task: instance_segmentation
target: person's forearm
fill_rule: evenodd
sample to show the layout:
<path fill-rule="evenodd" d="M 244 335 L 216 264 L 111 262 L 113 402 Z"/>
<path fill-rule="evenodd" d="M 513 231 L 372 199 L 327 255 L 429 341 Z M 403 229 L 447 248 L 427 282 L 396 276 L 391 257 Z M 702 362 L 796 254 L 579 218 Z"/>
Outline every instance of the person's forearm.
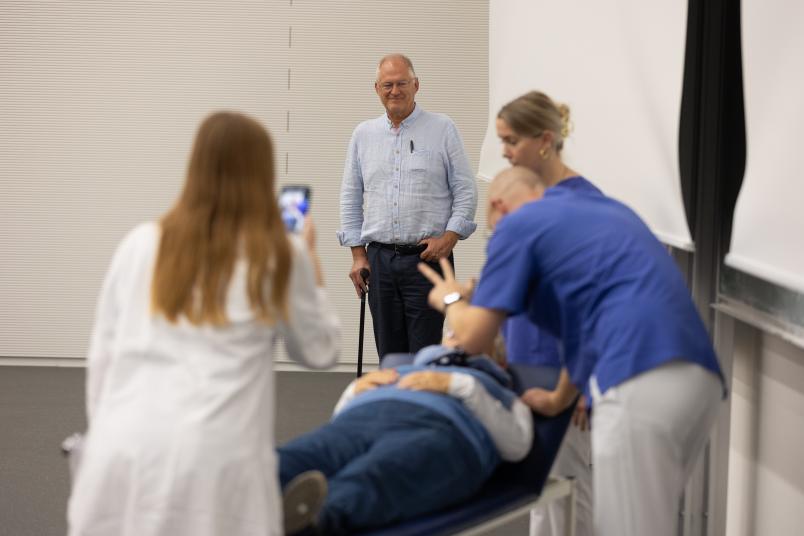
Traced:
<path fill-rule="evenodd" d="M 340 326 L 338 318 L 324 288 L 313 284 L 320 276 L 320 268 L 316 268 L 317 263 L 315 253 L 307 249 L 294 239 L 295 254 L 293 259 L 288 298 L 289 317 L 287 321 L 280 324 L 281 333 L 284 340 L 287 353 L 292 359 L 306 366 L 317 369 L 330 367 L 336 362 L 340 346 Z"/>
<path fill-rule="evenodd" d="M 354 246 L 350 247 L 353 260 L 354 261 L 365 259 L 367 259 L 367 254 L 365 246 L 360 245 L 358 246 Z"/>
<path fill-rule="evenodd" d="M 553 392 L 557 406 L 563 411 L 565 409 L 575 400 L 579 393 L 578 389 L 572 384 L 569 374 L 566 368 L 562 368 L 557 385 Z"/>
<path fill-rule="evenodd" d="M 495 336 L 504 317 L 501 313 L 496 313 L 484 308 L 471 306 L 465 298 L 447 307 L 446 312 L 446 322 L 452 331 L 461 348 L 470 354 L 485 353 L 492 347 Z"/>
<path fill-rule="evenodd" d="M 446 230 L 442 236 L 446 239 L 450 241 L 451 249 L 455 246 L 461 237 L 460 234 L 452 230 Z"/>

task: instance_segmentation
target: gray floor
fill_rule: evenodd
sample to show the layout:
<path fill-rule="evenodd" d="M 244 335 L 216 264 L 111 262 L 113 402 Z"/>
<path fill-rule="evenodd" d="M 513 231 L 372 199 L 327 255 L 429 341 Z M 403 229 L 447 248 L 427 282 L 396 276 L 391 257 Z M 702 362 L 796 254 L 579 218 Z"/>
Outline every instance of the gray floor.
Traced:
<path fill-rule="evenodd" d="M 66 533 L 65 510 L 69 489 L 68 472 L 65 460 L 60 456 L 58 446 L 63 438 L 75 431 L 83 430 L 85 426 L 83 393 L 84 369 L 45 367 L 0 367 L 0 533 L 4 536 L 38 536 L 61 535 Z M 281 443 L 313 428 L 328 419 L 332 408 L 342 390 L 354 376 L 345 373 L 280 372 L 277 376 L 277 441 Z M 527 520 L 519 520 L 488 534 L 497 536 L 527 534 Z"/>

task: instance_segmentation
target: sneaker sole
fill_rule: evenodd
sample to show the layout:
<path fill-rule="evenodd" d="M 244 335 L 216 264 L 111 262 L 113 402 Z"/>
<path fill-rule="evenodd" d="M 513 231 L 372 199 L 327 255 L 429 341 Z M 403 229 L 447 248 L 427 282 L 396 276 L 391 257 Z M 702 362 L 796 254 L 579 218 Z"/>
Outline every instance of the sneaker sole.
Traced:
<path fill-rule="evenodd" d="M 298 475 L 285 486 L 283 493 L 283 509 L 285 533 L 292 534 L 314 524 L 326 498 L 327 492 L 327 484 L 326 477 L 319 471 L 308 471 Z"/>

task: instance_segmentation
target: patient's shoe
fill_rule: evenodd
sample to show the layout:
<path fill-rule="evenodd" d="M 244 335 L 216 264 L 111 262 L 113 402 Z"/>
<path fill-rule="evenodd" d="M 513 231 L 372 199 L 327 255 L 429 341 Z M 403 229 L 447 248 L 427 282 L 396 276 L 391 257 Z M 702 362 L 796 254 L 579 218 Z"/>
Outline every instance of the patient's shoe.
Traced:
<path fill-rule="evenodd" d="M 285 535 L 302 534 L 315 534 L 315 524 L 327 494 L 327 483 L 325 475 L 316 469 L 299 474 L 286 485 L 283 491 L 283 507 Z"/>

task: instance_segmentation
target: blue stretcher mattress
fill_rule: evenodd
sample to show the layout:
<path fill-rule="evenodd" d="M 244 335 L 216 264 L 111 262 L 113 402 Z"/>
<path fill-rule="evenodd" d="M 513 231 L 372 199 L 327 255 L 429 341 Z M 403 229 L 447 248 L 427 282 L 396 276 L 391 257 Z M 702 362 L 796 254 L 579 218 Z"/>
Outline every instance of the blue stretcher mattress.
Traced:
<path fill-rule="evenodd" d="M 556 417 L 549 418 L 533 413 L 534 427 L 534 444 L 527 456 L 518 463 L 503 463 L 478 494 L 472 499 L 431 514 L 396 524 L 358 533 L 364 536 L 388 536 L 441 535 L 454 534 L 505 513 L 537 499 L 544 486 L 570 421 L 575 404 Z M 520 365 L 510 365 L 509 370 L 514 380 L 514 390 L 519 393 L 534 386 L 552 390 L 557 383 L 560 370 L 552 367 Z M 383 360 L 382 368 L 392 368 L 404 362 L 391 360 Z"/>

